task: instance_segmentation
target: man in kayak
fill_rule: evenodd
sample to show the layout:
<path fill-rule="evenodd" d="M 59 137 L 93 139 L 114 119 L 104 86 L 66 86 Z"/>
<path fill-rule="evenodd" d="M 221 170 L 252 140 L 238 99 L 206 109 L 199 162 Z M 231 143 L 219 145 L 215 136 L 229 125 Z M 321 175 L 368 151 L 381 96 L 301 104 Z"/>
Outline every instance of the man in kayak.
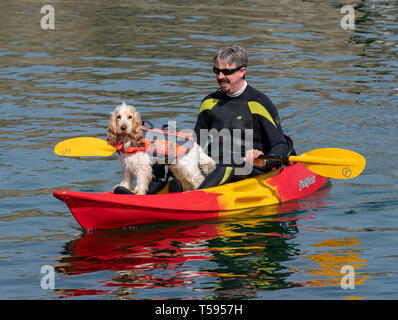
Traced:
<path fill-rule="evenodd" d="M 259 156 L 265 154 L 274 154 L 287 156 L 289 152 L 288 142 L 284 135 L 276 107 L 268 97 L 251 86 L 245 80 L 248 64 L 248 55 L 245 49 L 237 45 L 231 45 L 218 50 L 213 60 L 214 65 L 213 69 L 219 87 L 217 91 L 205 97 L 202 101 L 194 130 L 198 144 L 204 147 L 207 142 L 206 132 L 226 130 L 230 132 L 231 142 L 229 146 L 224 146 L 226 139 L 213 138 L 212 144 L 218 144 L 217 151 L 223 150 L 222 154 L 210 155 L 218 160 L 216 169 L 208 176 L 198 189 L 202 189 L 230 182 L 232 178 L 241 179 L 236 166 L 231 165 L 231 161 L 234 157 L 234 151 L 239 150 L 246 162 L 251 163 Z M 264 168 L 254 167 L 246 177 L 258 175 L 270 170 L 280 164 L 274 161 L 268 161 Z M 250 136 L 250 150 L 246 144 L 248 132 Z M 224 150 L 228 151 L 232 154 L 226 154 Z"/>
<path fill-rule="evenodd" d="M 248 84 L 245 79 L 248 63 L 248 56 L 245 49 L 237 45 L 231 45 L 218 50 L 213 60 L 214 65 L 213 69 L 219 87 L 217 91 L 205 97 L 202 101 L 194 130 L 198 144 L 206 150 L 205 145 L 213 151 L 216 145 L 216 153 L 210 152 L 212 157 L 217 161 L 217 168 L 209 174 L 198 189 L 202 189 L 254 176 L 264 173 L 280 165 L 278 161 L 268 161 L 265 167 L 250 167 L 251 171 L 242 175 L 239 167 L 233 164 L 237 154 L 248 163 L 252 163 L 259 156 L 265 154 L 273 154 L 278 155 L 282 158 L 287 158 L 290 152 L 295 153 L 289 146 L 288 140 L 284 135 L 276 107 L 268 97 Z M 150 185 L 150 193 L 155 193 L 166 184 L 168 179 L 167 166 L 156 168 L 160 173 L 154 173 L 155 177 Z M 169 192 L 177 192 L 182 191 L 181 183 L 176 179 L 172 179 L 169 188 Z M 224 134 L 218 135 L 213 132 L 223 132 Z M 208 147 L 209 137 L 213 140 Z M 228 132 L 230 139 L 225 139 Z"/>

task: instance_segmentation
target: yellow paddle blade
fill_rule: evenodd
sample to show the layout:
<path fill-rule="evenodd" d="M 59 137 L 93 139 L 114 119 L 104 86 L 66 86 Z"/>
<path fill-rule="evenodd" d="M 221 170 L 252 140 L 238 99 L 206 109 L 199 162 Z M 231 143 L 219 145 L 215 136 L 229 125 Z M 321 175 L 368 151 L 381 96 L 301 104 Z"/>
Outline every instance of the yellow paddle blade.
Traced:
<path fill-rule="evenodd" d="M 290 156 L 289 160 L 293 162 L 300 162 L 311 171 L 317 174 L 327 177 L 338 179 L 349 179 L 354 178 L 361 174 L 366 164 L 365 158 L 361 155 L 355 152 L 349 150 L 336 148 L 323 148 L 321 149 L 316 149 L 305 153 L 299 156 Z"/>
<path fill-rule="evenodd" d="M 79 137 L 65 140 L 57 144 L 54 149 L 55 154 L 62 156 L 109 156 L 113 154 L 116 150 L 113 146 L 109 145 L 106 141 L 98 138 L 90 137 Z"/>

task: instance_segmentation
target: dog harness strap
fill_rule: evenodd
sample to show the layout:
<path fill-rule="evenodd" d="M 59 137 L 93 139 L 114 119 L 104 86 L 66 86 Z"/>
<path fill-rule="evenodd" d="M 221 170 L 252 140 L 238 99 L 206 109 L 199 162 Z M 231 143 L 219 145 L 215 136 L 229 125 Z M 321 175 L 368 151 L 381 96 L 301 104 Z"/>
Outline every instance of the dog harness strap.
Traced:
<path fill-rule="evenodd" d="M 152 144 L 150 141 L 144 140 L 143 141 L 140 145 L 136 146 L 131 146 L 126 149 L 123 142 L 115 146 L 114 146 L 116 150 L 122 153 L 126 153 L 131 154 L 141 151 L 149 151 L 149 148 L 150 150 Z"/>
<path fill-rule="evenodd" d="M 137 146 L 131 146 L 126 149 L 124 146 L 124 143 L 121 143 L 115 146 L 114 146 L 116 150 L 122 153 L 133 154 L 140 151 L 152 153 L 155 156 L 177 157 L 181 155 L 185 154 L 190 150 L 179 144 L 171 143 L 168 141 L 157 140 L 153 141 L 143 140 L 141 144 Z"/>
<path fill-rule="evenodd" d="M 155 156 L 174 158 L 185 154 L 194 146 L 195 142 L 192 135 L 179 132 L 169 132 L 165 130 L 155 129 L 151 129 L 147 127 L 143 127 L 144 138 L 138 146 L 131 146 L 126 149 L 123 142 L 113 147 L 118 151 L 124 153 L 132 154 L 141 151 L 150 153 Z"/>
<path fill-rule="evenodd" d="M 160 155 L 161 156 L 165 156 L 172 157 L 174 158 L 187 153 L 189 150 L 183 146 L 178 144 L 179 143 L 171 143 L 167 141 L 156 140 L 152 142 L 155 147 L 154 150 L 155 151 L 154 155 L 156 156 Z"/>
<path fill-rule="evenodd" d="M 143 132 L 145 137 L 149 132 L 149 136 L 156 136 L 156 133 L 161 133 L 166 136 L 166 138 L 167 140 L 169 135 L 173 135 L 178 137 L 183 138 L 187 140 L 193 140 L 193 136 L 191 134 L 180 132 L 174 131 L 176 132 L 171 132 L 163 129 L 151 128 L 150 128 L 143 126 Z M 150 140 L 152 139 L 147 139 Z"/>

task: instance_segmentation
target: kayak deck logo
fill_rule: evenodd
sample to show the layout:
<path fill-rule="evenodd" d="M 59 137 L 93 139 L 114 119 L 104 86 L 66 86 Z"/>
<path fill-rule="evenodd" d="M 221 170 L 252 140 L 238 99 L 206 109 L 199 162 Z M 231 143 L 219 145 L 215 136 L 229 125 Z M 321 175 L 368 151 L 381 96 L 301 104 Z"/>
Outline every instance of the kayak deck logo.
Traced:
<path fill-rule="evenodd" d="M 311 176 L 313 177 L 306 177 L 305 179 L 301 180 L 300 179 L 298 183 L 299 185 L 299 191 L 300 191 L 304 188 L 309 188 L 310 185 L 314 184 L 316 179 L 315 176 Z"/>

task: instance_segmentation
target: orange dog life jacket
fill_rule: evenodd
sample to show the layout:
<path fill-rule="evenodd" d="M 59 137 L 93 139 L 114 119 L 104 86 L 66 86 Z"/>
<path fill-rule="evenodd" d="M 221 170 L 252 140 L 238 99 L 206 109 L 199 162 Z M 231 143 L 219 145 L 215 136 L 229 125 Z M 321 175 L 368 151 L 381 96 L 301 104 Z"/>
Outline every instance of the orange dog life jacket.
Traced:
<path fill-rule="evenodd" d="M 137 146 L 131 146 L 126 149 L 123 142 L 113 147 L 119 152 L 131 154 L 141 151 L 150 152 L 154 157 L 159 156 L 163 158 L 172 157 L 176 158 L 177 157 L 185 154 L 193 147 L 194 143 L 193 137 L 191 135 L 179 132 L 169 132 L 165 130 L 155 129 L 150 129 L 143 126 L 144 136 L 148 137 L 152 140 L 142 139 L 141 143 Z"/>

